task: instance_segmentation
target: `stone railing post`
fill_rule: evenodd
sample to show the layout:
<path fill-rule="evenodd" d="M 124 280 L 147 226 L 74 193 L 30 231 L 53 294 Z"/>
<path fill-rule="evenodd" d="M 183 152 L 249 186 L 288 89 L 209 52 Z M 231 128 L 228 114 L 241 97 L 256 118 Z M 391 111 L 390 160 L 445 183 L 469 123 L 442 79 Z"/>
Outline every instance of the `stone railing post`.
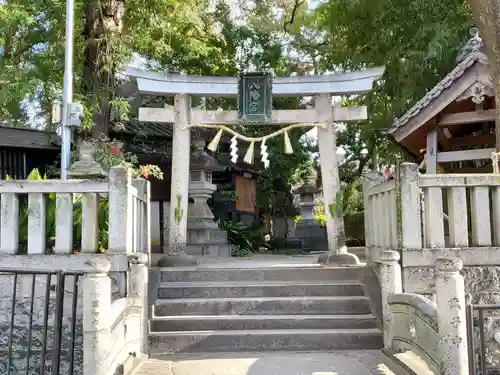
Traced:
<path fill-rule="evenodd" d="M 139 221 L 137 227 L 133 229 L 141 231 L 143 232 L 137 234 L 142 237 L 140 241 L 140 248 L 137 249 L 137 251 L 147 254 L 149 259 L 151 251 L 151 191 L 150 182 L 145 179 L 139 178 L 132 181 L 132 185 L 145 196 L 146 200 L 145 204 L 140 206 L 137 213 L 135 220 Z"/>
<path fill-rule="evenodd" d="M 132 173 L 131 169 L 121 166 L 111 167 L 109 174 L 109 214 L 108 253 L 118 253 L 127 254 L 132 252 L 133 248 L 133 238 L 132 234 L 133 228 L 133 205 L 132 196 L 130 192 L 132 185 Z"/>
<path fill-rule="evenodd" d="M 109 349 L 113 344 L 109 339 L 111 300 L 111 281 L 108 275 L 111 266 L 108 260 L 96 258 L 85 263 L 86 268 L 82 282 L 83 300 L 83 373 L 87 375 L 107 375 L 109 360 Z"/>
<path fill-rule="evenodd" d="M 136 253 L 136 254 L 129 256 L 131 284 L 131 295 L 139 298 L 142 302 L 140 335 L 141 339 L 141 352 L 146 355 L 148 352 L 148 265 L 148 256 L 141 253 Z"/>
<path fill-rule="evenodd" d="M 465 300 L 464 281 L 463 276 L 459 273 L 463 266 L 463 262 L 459 259 L 439 258 L 436 262 L 437 275 L 436 280 L 436 296 L 438 312 L 439 346 L 439 352 L 441 360 L 440 365 L 440 375 L 469 375 L 467 339 L 467 331 L 465 309 Z"/>
<path fill-rule="evenodd" d="M 368 189 L 373 186 L 377 185 L 384 182 L 384 177 L 378 172 L 372 172 L 363 173 L 363 188 L 364 210 L 365 243 L 365 254 L 366 262 L 368 266 L 373 266 L 373 260 L 371 256 L 370 248 L 373 244 L 373 226 L 372 222 L 373 218 L 373 212 L 371 212 L 369 208 Z"/>
<path fill-rule="evenodd" d="M 402 293 L 402 283 L 401 268 L 399 264 L 400 255 L 397 251 L 389 250 L 381 252 L 379 261 L 380 265 L 380 279 L 382 303 L 384 348 L 390 349 L 392 345 L 392 341 L 391 312 L 388 303 L 388 295 Z"/>
<path fill-rule="evenodd" d="M 411 249 L 420 249 L 422 245 L 421 206 L 421 196 L 418 184 L 418 164 L 405 162 L 399 165 L 397 174 L 398 198 L 397 216 L 398 224 L 398 247 L 403 251 L 408 248 Z"/>

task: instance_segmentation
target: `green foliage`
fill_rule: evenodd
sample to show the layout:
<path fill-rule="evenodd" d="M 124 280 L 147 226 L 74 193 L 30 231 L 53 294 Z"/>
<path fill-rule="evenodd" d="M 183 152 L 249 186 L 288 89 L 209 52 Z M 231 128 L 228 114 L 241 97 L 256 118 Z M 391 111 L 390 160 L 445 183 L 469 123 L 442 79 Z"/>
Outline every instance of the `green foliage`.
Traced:
<path fill-rule="evenodd" d="M 338 216 L 341 213 L 344 217 L 358 213 L 363 211 L 363 197 L 361 184 L 360 185 L 359 179 L 349 184 L 344 184 L 335 201 L 327 206 L 329 214 L 334 217 Z M 315 207 L 315 216 L 318 222 L 322 225 L 326 225 L 325 209 L 323 203 L 320 199 L 317 199 Z"/>
<path fill-rule="evenodd" d="M 133 174 L 133 178 L 143 177 L 147 179 L 151 177 L 162 180 L 163 178 L 163 172 L 157 165 L 139 165 L 137 156 L 134 154 L 123 150 L 124 145 L 123 142 L 102 135 L 98 138 L 86 138 L 83 142 L 91 143 L 95 146 L 94 158 L 102 167 L 103 169 L 108 171 L 112 167 L 121 165 L 131 169 Z"/>
<path fill-rule="evenodd" d="M 411 1 L 393 0 L 360 0 L 356 1 L 342 0 L 328 0 L 315 10 L 316 24 L 318 28 L 325 31 L 324 39 L 327 43 L 318 64 L 327 71 L 340 68 L 349 70 L 372 66 L 386 65 L 384 77 L 370 94 L 349 99 L 353 102 L 368 104 L 370 110 L 369 119 L 360 123 L 348 125 L 346 130 L 340 133 L 339 144 L 347 145 L 347 159 L 364 161 L 368 158 L 360 155 L 359 145 L 368 149 L 368 157 L 378 153 L 380 163 L 393 162 L 396 155 L 382 131 L 388 128 L 395 117 L 399 116 L 419 99 L 446 74 L 453 68 L 458 50 L 466 40 L 468 31 L 472 24 L 472 16 L 466 0 L 443 0 L 438 2 L 430 0 Z"/>
<path fill-rule="evenodd" d="M 313 10 L 307 2 L 267 0 L 255 2 L 238 2 L 240 18 L 246 22 L 235 22 L 229 1 L 163 0 L 140 0 L 129 2 L 122 0 L 75 0 L 75 98 L 85 104 L 85 126 L 88 130 L 97 123 L 99 134 L 112 121 L 118 126 L 126 122 L 134 111 L 128 98 L 121 98 L 115 75 L 134 54 L 141 54 L 148 66 L 161 70 L 179 71 L 190 74 L 234 76 L 240 70 L 272 70 L 276 76 L 319 74 L 341 70 L 352 70 L 378 65 L 386 65 L 384 77 L 369 94 L 344 98 L 342 104 L 367 105 L 369 109 L 369 120 L 337 126 L 337 143 L 346 150 L 345 159 L 340 168 L 341 180 L 347 184 L 343 193 L 344 212 L 351 205 L 346 198 L 349 191 L 359 190 L 359 177 L 366 168 L 392 164 L 404 157 L 399 149 L 388 140 L 384 133 L 395 117 L 399 116 L 453 67 L 458 48 L 463 43 L 472 24 L 472 16 L 466 0 L 414 1 L 392 0 L 325 0 Z M 28 113 L 26 102 L 38 102 L 37 114 L 50 121 L 51 103 L 60 97 L 64 57 L 64 18 L 65 0 L 7 0 L 0 3 L 0 124 L 19 126 L 26 124 Z M 271 165 L 257 180 L 257 202 L 260 213 L 272 215 L 278 211 L 291 216 L 296 215 L 290 192 L 291 185 L 304 180 L 311 168 L 310 157 L 314 146 L 298 142 L 303 132 L 297 130 L 290 133 L 294 155 L 284 154 L 282 137 L 268 141 Z M 302 108 L 311 101 L 306 98 L 274 98 L 274 109 Z M 207 108 L 235 109 L 235 101 L 221 98 L 207 98 Z M 276 128 L 264 127 L 248 127 L 243 133 L 254 136 L 271 133 Z"/>
<path fill-rule="evenodd" d="M 271 245 L 265 241 L 262 230 L 259 225 L 248 226 L 243 223 L 234 223 L 229 220 L 218 220 L 218 225 L 219 229 L 226 231 L 230 243 L 237 246 L 233 251 L 232 255 L 236 257 L 244 257 L 249 256 L 252 252 L 256 252 L 263 248 L 267 250 L 271 249 Z"/>
<path fill-rule="evenodd" d="M 177 206 L 174 211 L 175 217 L 177 224 L 179 224 L 183 217 L 184 211 L 181 207 L 182 197 L 182 195 L 181 194 L 177 194 L 176 199 L 177 197 Z"/>
<path fill-rule="evenodd" d="M 260 213 L 274 215 L 277 213 L 282 213 L 287 216 L 292 216 L 296 214 L 296 209 L 293 203 L 293 196 L 291 192 L 292 185 L 304 180 L 310 172 L 311 164 L 310 144 L 299 142 L 300 131 L 290 133 L 290 137 L 294 150 L 294 154 L 285 154 L 284 149 L 283 140 L 279 138 L 276 140 L 271 140 L 267 142 L 270 162 L 269 168 L 263 170 L 257 181 L 257 202 Z"/>
<path fill-rule="evenodd" d="M 141 54 L 148 61 L 154 61 L 162 68 L 181 70 L 195 74 L 213 74 L 220 70 L 224 74 L 228 68 L 235 72 L 234 55 L 235 47 L 233 41 L 225 39 L 234 32 L 230 19 L 229 8 L 224 2 L 217 2 L 215 10 L 211 9 L 209 2 L 192 0 L 141 0 L 129 2 L 118 0 L 75 0 L 75 30 L 74 83 L 75 99 L 84 103 L 86 108 L 85 125 L 88 129 L 100 116 L 107 122 L 113 117 L 126 122 L 126 103 L 117 91 L 114 76 L 135 53 Z M 26 124 L 27 118 L 26 101 L 39 101 L 38 114 L 50 120 L 51 104 L 60 97 L 63 79 L 65 18 L 65 0 L 40 0 L 36 1 L 20 0 L 7 0 L 0 3 L 0 122 L 12 125 Z M 218 31 L 220 23 L 222 27 L 222 34 Z"/>
<path fill-rule="evenodd" d="M 51 193 L 46 196 L 46 220 L 46 241 L 45 245 L 49 252 L 55 244 L 56 226 L 56 194 Z M 27 196 L 20 196 L 19 209 L 19 242 L 22 255 L 27 253 L 28 229 L 28 220 L 29 212 Z M 74 251 L 78 251 L 81 245 L 82 235 L 82 199 L 81 195 L 74 195 L 73 202 L 73 237 Z M 109 203 L 106 199 L 100 202 L 99 215 L 99 237 L 98 241 L 99 247 L 99 251 L 103 251 L 107 249 L 108 245 L 109 211 Z M 40 181 L 47 180 L 47 176 L 41 176 L 39 169 L 35 169 L 30 172 L 27 179 L 33 181 Z M 12 180 L 11 176 L 7 176 L 5 180 Z"/>
<path fill-rule="evenodd" d="M 255 231 L 241 223 L 237 224 L 233 224 L 230 220 L 218 220 L 218 228 L 227 232 L 228 239 L 230 244 L 236 245 L 232 255 L 238 257 L 244 257 L 250 255 L 255 248 L 255 245 L 253 241 L 255 238 Z"/>

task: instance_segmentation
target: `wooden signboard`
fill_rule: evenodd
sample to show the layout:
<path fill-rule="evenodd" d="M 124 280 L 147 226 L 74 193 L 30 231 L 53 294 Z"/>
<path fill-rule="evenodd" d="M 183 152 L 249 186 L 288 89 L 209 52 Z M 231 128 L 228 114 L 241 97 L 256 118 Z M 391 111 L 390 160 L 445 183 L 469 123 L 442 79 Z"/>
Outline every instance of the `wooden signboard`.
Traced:
<path fill-rule="evenodd" d="M 247 178 L 243 176 L 236 176 L 236 210 L 243 212 L 255 213 L 256 195 L 256 189 L 255 180 Z"/>

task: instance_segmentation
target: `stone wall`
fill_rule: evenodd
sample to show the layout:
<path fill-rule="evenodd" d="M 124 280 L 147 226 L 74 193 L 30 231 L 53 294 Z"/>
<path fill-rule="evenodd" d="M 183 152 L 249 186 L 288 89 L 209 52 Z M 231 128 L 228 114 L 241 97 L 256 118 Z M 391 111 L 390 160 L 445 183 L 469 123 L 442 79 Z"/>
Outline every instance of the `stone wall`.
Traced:
<path fill-rule="evenodd" d="M 46 275 L 36 275 L 34 299 L 31 298 L 32 276 L 19 276 L 16 291 L 14 323 L 12 334 L 11 370 L 13 374 L 26 374 L 27 358 L 29 358 L 29 365 L 28 374 L 40 375 L 41 357 L 44 344 L 46 344 L 45 365 L 45 374 L 51 374 L 52 366 L 52 350 L 54 346 L 56 303 L 56 279 L 53 275 L 50 282 L 52 286 L 47 306 L 45 295 Z M 60 374 L 83 374 L 82 363 L 83 350 L 82 315 L 82 294 L 79 290 L 76 302 L 76 315 L 73 323 L 73 316 L 74 276 L 67 276 L 64 296 L 62 328 L 60 367 Z M 11 328 L 13 276 L 2 275 L 0 279 L 0 374 L 5 374 L 7 370 L 8 354 Z M 74 325 L 74 347 L 73 372 L 70 373 L 71 349 Z M 44 340 L 44 321 L 46 308 L 47 310 L 47 323 L 46 340 Z M 33 312 L 30 331 L 30 313 L 33 300 Z M 29 343 L 31 331 L 31 350 Z"/>
<path fill-rule="evenodd" d="M 465 290 L 467 303 L 478 304 L 500 304 L 500 267 L 496 266 L 465 266 L 461 272 L 464 277 L 465 283 Z M 403 271 L 404 288 L 405 292 L 423 295 L 432 300 L 435 300 L 435 286 L 436 280 L 435 276 L 436 272 L 434 268 L 428 267 L 405 267 Z"/>
<path fill-rule="evenodd" d="M 26 373 L 26 360 L 29 355 L 29 375 L 40 375 L 41 357 L 44 343 L 46 343 L 45 366 L 45 374 L 51 374 L 52 366 L 52 352 L 54 345 L 57 279 L 55 275 L 50 276 L 50 284 L 47 317 L 47 327 L 46 340 L 44 340 L 44 326 L 46 303 L 45 297 L 47 281 L 47 276 L 39 273 L 35 278 L 32 325 L 30 330 L 30 318 L 33 275 L 18 275 L 16 291 L 14 325 L 12 336 L 11 370 L 14 375 Z M 60 369 L 60 375 L 69 374 L 83 375 L 82 364 L 83 348 L 82 315 L 83 301 L 82 292 L 79 288 L 77 292 L 75 322 L 73 372 L 69 373 L 71 358 L 70 352 L 73 335 L 73 303 L 75 276 L 67 275 L 65 279 L 63 310 Z M 7 370 L 8 352 L 10 333 L 14 276 L 3 274 L 0 278 L 0 374 L 5 374 Z M 111 272 L 109 275 L 111 279 L 112 302 L 124 296 L 123 288 L 124 272 Z M 31 340 L 31 349 L 29 349 L 29 331 L 32 335 Z M 137 323 L 133 321 L 130 327 L 136 327 Z M 123 328 L 113 333 L 123 332 Z M 133 337 L 132 332 L 128 332 L 129 337 Z M 139 319 L 134 315 L 135 320 Z"/>

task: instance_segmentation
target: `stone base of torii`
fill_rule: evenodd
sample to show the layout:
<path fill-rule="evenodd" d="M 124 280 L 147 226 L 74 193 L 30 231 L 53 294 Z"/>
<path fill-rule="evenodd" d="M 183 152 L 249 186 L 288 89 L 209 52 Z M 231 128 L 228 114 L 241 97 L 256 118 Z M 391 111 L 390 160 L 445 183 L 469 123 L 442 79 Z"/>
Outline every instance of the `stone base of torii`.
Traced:
<path fill-rule="evenodd" d="M 131 80 L 135 80 L 139 93 L 154 95 L 174 96 L 174 105 L 163 108 L 139 108 L 139 121 L 162 123 L 173 123 L 170 220 L 169 225 L 168 257 L 163 262 L 162 266 L 186 265 L 196 263 L 196 258 L 186 257 L 184 251 L 187 240 L 187 226 L 188 194 L 190 174 L 190 124 L 206 124 L 229 125 L 241 124 L 237 111 L 215 111 L 191 107 L 191 96 L 208 97 L 214 96 L 233 97 L 238 96 L 238 83 L 236 77 L 208 77 L 173 74 L 165 74 L 129 68 L 125 73 Z M 273 110 L 267 125 L 285 125 L 299 123 L 314 123 L 323 125 L 317 127 L 317 133 L 321 166 L 323 197 L 325 207 L 328 242 L 328 252 L 320 256 L 319 261 L 323 263 L 355 264 L 359 262 L 356 256 L 348 253 L 345 242 L 343 216 L 331 212 L 328 207 L 337 204 L 335 199 L 339 196 L 340 186 L 335 129 L 335 122 L 359 121 L 367 118 L 367 107 L 338 107 L 332 105 L 332 96 L 341 96 L 362 94 L 371 90 L 374 81 L 382 76 L 384 69 L 379 67 L 355 72 L 316 76 L 279 77 L 273 81 L 272 96 L 314 96 L 314 108 L 295 110 Z"/>

